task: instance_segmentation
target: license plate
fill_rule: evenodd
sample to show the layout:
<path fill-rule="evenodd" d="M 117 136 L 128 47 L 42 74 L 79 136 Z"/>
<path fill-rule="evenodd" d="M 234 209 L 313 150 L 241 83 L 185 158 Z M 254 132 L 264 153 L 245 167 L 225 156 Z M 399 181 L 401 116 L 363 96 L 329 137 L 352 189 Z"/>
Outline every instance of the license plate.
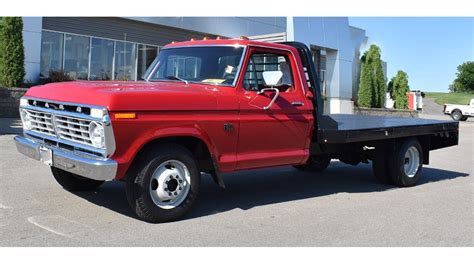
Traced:
<path fill-rule="evenodd" d="M 53 165 L 53 161 L 52 159 L 53 157 L 52 150 L 48 148 L 41 146 L 39 148 L 39 155 L 40 161 L 47 165 L 51 166 Z"/>

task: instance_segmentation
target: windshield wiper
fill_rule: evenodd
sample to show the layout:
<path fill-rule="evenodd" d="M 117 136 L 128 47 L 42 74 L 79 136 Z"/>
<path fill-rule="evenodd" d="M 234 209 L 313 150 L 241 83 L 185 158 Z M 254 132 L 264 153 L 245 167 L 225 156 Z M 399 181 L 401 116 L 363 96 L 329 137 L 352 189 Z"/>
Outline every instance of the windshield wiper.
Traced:
<path fill-rule="evenodd" d="M 167 76 L 164 78 L 172 80 L 178 80 L 183 82 L 187 85 L 188 85 L 188 81 L 179 77 L 175 76 Z"/>

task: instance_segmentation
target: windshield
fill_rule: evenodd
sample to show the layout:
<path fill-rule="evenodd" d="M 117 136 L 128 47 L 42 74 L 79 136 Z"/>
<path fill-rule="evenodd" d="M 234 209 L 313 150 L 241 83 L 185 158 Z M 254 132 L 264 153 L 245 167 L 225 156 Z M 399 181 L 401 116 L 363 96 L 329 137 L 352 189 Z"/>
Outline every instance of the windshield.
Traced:
<path fill-rule="evenodd" d="M 232 85 L 237 78 L 237 73 L 239 73 L 241 59 L 243 55 L 243 47 L 229 46 L 209 46 L 207 47 L 187 47 L 163 49 L 144 75 L 143 79 L 153 81 L 172 80 L 176 81 L 211 84 Z"/>

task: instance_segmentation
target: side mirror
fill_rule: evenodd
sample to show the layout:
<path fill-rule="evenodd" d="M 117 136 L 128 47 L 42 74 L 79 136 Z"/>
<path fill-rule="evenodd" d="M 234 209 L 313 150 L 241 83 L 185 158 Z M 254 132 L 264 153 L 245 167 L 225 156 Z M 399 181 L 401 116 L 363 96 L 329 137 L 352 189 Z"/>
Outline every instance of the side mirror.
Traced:
<path fill-rule="evenodd" d="M 281 71 L 263 71 L 262 74 L 263 79 L 266 86 L 271 86 L 269 87 L 277 86 L 281 85 L 282 78 L 283 76 L 283 72 Z"/>

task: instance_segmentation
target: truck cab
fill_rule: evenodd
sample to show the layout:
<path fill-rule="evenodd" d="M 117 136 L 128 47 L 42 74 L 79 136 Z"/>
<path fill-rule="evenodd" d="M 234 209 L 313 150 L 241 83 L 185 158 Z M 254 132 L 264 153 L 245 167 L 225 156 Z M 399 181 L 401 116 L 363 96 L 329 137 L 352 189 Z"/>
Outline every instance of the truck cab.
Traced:
<path fill-rule="evenodd" d="M 209 173 L 220 187 L 225 188 L 223 174 L 235 171 L 277 166 L 293 166 L 299 170 L 317 172 L 328 167 L 333 158 L 353 165 L 373 161 L 374 174 L 380 181 L 401 186 L 413 186 L 418 179 L 423 163 L 428 163 L 430 150 L 456 145 L 458 140 L 458 122 L 414 119 L 372 118 L 350 115 L 323 115 L 323 103 L 309 49 L 302 43 L 268 43 L 246 40 L 204 40 L 175 43 L 165 46 L 143 77 L 144 81 L 79 81 L 49 84 L 31 88 L 21 100 L 20 109 L 24 134 L 15 138 L 18 151 L 49 166 L 55 179 L 67 190 L 92 190 L 109 180 L 125 181 L 128 202 L 139 218 L 152 222 L 176 221 L 190 210 L 198 195 L 201 173 Z"/>

